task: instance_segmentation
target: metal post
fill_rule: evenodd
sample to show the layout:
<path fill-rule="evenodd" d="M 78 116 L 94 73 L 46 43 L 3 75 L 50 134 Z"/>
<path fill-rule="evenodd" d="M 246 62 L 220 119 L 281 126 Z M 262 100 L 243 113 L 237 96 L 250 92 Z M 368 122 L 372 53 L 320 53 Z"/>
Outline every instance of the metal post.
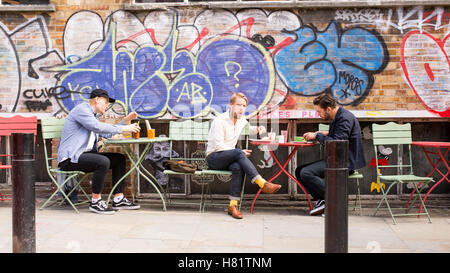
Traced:
<path fill-rule="evenodd" d="M 325 179 L 326 183 L 325 202 L 326 206 L 325 213 L 325 253 L 348 253 L 348 190 L 347 186 L 348 176 L 348 140 L 337 140 L 335 141 L 327 141 L 325 146 L 326 166 Z"/>
<path fill-rule="evenodd" d="M 30 133 L 12 133 L 13 147 L 12 169 L 13 177 L 13 237 L 13 253 L 36 253 L 35 210 L 35 187 L 33 161 L 34 163 L 34 134 Z"/>

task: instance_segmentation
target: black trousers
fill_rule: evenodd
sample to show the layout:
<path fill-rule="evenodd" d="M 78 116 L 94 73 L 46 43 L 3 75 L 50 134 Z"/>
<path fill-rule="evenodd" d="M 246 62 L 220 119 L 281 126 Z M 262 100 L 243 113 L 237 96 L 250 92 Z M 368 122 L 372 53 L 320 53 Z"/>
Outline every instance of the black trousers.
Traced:
<path fill-rule="evenodd" d="M 64 171 L 74 171 L 93 172 L 92 181 L 92 193 L 97 194 L 101 194 L 103 189 L 106 175 L 110 168 L 112 171 L 112 182 L 114 186 L 125 173 L 126 167 L 126 161 L 125 156 L 119 153 L 108 153 L 86 152 L 79 156 L 78 163 L 73 163 L 68 159 L 59 163 L 59 168 Z M 123 193 L 125 184 L 125 178 L 115 189 L 113 193 L 115 194 L 119 193 Z"/>

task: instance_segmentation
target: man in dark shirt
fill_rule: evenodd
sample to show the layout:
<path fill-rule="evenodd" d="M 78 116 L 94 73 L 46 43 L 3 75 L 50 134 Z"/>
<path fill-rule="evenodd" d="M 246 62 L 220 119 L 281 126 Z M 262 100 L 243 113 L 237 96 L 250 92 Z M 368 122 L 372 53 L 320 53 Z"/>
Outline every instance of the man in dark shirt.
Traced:
<path fill-rule="evenodd" d="M 364 156 L 360 125 L 355 116 L 349 111 L 337 105 L 333 97 L 328 94 L 322 94 L 313 100 L 314 108 L 322 119 L 332 121 L 328 131 L 307 132 L 303 136 L 305 140 L 316 140 L 323 144 L 329 140 L 349 140 L 349 161 L 348 166 L 350 174 L 356 170 L 365 166 L 366 162 Z M 297 179 L 302 182 L 311 195 L 316 201 L 315 208 L 309 213 L 312 215 L 320 215 L 324 212 L 325 206 L 325 184 L 324 180 L 326 163 L 323 159 L 306 165 L 299 166 L 295 172 Z"/>

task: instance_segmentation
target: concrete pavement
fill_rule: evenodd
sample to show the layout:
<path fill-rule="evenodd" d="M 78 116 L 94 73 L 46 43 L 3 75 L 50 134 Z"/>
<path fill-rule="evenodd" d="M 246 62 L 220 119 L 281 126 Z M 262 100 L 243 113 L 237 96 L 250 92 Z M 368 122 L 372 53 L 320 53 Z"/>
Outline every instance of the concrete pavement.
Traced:
<path fill-rule="evenodd" d="M 248 209 L 243 209 L 244 219 L 236 220 L 227 215 L 224 208 L 207 208 L 206 213 L 199 213 L 196 208 L 184 207 L 169 207 L 165 213 L 159 205 L 141 203 L 141 209 L 134 211 L 120 211 L 113 215 L 100 215 L 90 212 L 86 206 L 82 206 L 78 215 L 70 207 L 51 207 L 42 211 L 36 209 L 36 252 L 82 252 L 121 253 L 140 252 L 191 253 L 195 252 L 270 253 L 276 252 L 291 253 L 324 253 L 324 217 L 310 217 L 306 209 L 291 207 L 259 208 L 251 215 Z M 363 253 L 374 252 L 389 253 L 393 252 L 412 253 L 417 252 L 450 253 L 450 207 L 429 208 L 432 221 L 430 225 L 425 217 L 397 217 L 398 225 L 393 225 L 391 218 L 386 213 L 379 216 L 360 216 L 353 212 L 349 212 L 349 225 L 348 244 L 350 253 Z M 12 252 L 12 213 L 11 202 L 0 202 L 0 252 Z M 364 214 L 368 215 L 373 210 L 365 209 Z"/>

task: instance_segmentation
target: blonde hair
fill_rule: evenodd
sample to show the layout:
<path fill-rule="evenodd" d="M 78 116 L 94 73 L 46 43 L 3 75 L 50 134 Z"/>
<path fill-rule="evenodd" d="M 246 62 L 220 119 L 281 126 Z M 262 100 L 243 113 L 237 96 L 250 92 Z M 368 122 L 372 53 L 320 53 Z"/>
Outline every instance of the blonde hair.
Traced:
<path fill-rule="evenodd" d="M 247 106 L 248 104 L 248 100 L 244 93 L 238 92 L 238 93 L 234 93 L 231 97 L 230 100 L 230 104 L 234 104 L 237 98 L 241 98 L 241 99 L 245 100 Z"/>

